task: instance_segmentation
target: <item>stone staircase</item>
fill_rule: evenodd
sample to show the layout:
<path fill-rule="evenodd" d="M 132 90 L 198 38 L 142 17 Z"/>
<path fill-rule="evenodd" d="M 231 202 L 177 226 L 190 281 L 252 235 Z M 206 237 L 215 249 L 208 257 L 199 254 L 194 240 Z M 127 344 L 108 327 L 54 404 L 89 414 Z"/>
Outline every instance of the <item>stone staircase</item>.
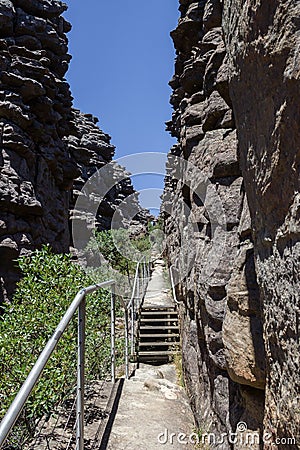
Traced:
<path fill-rule="evenodd" d="M 161 306 L 159 307 L 143 306 L 139 314 L 138 321 L 138 330 L 136 346 L 136 353 L 135 358 L 137 362 L 157 364 L 162 364 L 168 362 L 172 359 L 172 356 L 178 352 L 180 339 L 179 334 L 178 319 L 178 315 L 175 307 L 167 307 Z"/>

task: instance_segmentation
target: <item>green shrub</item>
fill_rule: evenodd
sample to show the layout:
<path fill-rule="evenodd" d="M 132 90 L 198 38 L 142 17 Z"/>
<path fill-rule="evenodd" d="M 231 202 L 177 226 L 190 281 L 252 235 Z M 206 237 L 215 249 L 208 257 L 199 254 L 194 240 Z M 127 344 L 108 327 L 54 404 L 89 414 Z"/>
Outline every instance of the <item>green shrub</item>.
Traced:
<path fill-rule="evenodd" d="M 149 233 L 150 233 L 154 230 L 163 230 L 163 220 L 160 218 L 159 218 L 155 221 L 157 222 L 153 225 L 151 221 L 149 221 L 147 226 L 148 232 Z"/>
<path fill-rule="evenodd" d="M 122 252 L 122 243 L 125 243 L 128 236 L 126 229 L 121 229 L 117 230 L 110 230 L 106 231 L 96 232 L 94 238 L 89 245 L 91 249 L 97 249 L 105 259 L 111 266 L 112 268 L 129 277 L 134 274 L 136 263 L 130 260 L 130 256 L 127 251 Z M 116 245 L 116 242 L 120 245 L 119 250 Z"/>
<path fill-rule="evenodd" d="M 111 267 L 124 275 L 130 276 L 134 275 L 137 261 L 144 257 L 150 256 L 151 244 L 149 237 L 149 234 L 144 235 L 142 234 L 133 238 L 129 237 L 128 230 L 120 228 L 122 229 L 97 232 L 96 231 L 94 236 L 90 241 L 87 247 L 87 251 L 97 252 L 101 254 L 102 256 Z"/>
<path fill-rule="evenodd" d="M 46 343 L 53 333 L 77 292 L 83 287 L 94 283 L 76 264 L 71 261 L 71 255 L 53 254 L 47 245 L 42 250 L 36 251 L 29 257 L 23 257 L 19 258 L 19 264 L 24 276 L 18 285 L 12 304 L 4 305 L 4 311 L 0 320 L 0 418 L 3 416 L 33 366 Z M 37 419 L 51 410 L 74 385 L 76 378 L 77 317 L 74 317 L 49 361 L 35 389 L 27 402 L 22 414 L 21 419 L 29 432 Z M 108 372 L 110 362 L 110 293 L 102 290 L 87 296 L 86 367 L 86 375 L 88 379 L 100 379 Z"/>
<path fill-rule="evenodd" d="M 103 281 L 109 279 L 115 279 L 117 283 L 117 291 L 125 299 L 130 298 L 133 286 L 133 283 L 136 270 L 137 261 L 144 257 L 146 261 L 150 260 L 151 252 L 151 244 L 149 239 L 149 235 L 140 235 L 134 238 L 129 238 L 128 230 L 124 229 L 112 230 L 96 232 L 89 242 L 85 250 L 85 255 L 88 262 L 88 267 L 87 271 L 94 280 Z"/>

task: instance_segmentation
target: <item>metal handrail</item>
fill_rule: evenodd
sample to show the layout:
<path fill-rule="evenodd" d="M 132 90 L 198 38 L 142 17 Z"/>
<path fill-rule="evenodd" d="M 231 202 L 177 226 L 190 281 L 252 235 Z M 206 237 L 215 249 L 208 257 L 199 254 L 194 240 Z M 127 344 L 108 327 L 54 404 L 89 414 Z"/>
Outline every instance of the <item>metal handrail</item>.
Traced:
<path fill-rule="evenodd" d="M 8 410 L 0 424 L 0 449 L 17 420 L 28 398 L 39 379 L 48 361 L 56 347 L 61 337 L 67 328 L 76 311 L 78 310 L 78 349 L 77 372 L 77 428 L 76 433 L 78 450 L 83 450 L 84 446 L 84 369 L 85 347 L 85 301 L 86 295 L 94 292 L 102 288 L 112 286 L 111 295 L 111 369 L 112 381 L 115 382 L 115 284 L 115 280 L 110 280 L 98 284 L 92 285 L 79 291 L 48 342 Z"/>
<path fill-rule="evenodd" d="M 136 305 L 135 299 L 139 299 L 140 303 L 143 301 L 148 282 L 149 276 L 149 263 L 146 262 L 145 258 L 137 263 L 134 280 L 132 294 L 129 302 L 127 305 L 125 313 L 125 325 L 129 326 L 129 322 L 128 317 L 130 317 L 130 327 L 131 349 L 131 355 L 134 355 L 136 329 L 135 325 L 136 321 L 136 310 L 139 309 L 140 305 Z M 129 363 L 128 346 L 128 342 L 125 344 L 127 349 L 125 359 L 125 373 L 127 380 L 129 377 Z M 140 269 L 142 267 L 142 288 L 140 291 Z M 127 340 L 128 338 L 129 330 L 127 330 Z M 145 279 L 148 281 L 145 283 Z"/>
<path fill-rule="evenodd" d="M 173 295 L 173 297 L 175 304 L 179 305 L 180 303 L 177 298 L 175 286 L 173 274 L 173 266 L 170 266 L 169 269 L 170 278 L 171 282 L 171 286 Z"/>
<path fill-rule="evenodd" d="M 77 294 L 36 362 L 8 410 L 0 424 L 0 450 L 17 420 L 28 398 L 38 381 L 46 365 L 57 345 L 59 341 L 77 310 L 78 310 L 78 344 L 77 367 L 77 423 L 76 428 L 77 450 L 84 450 L 84 388 L 85 376 L 84 372 L 85 360 L 85 333 L 86 311 L 86 295 L 94 292 L 100 289 L 111 286 L 111 377 L 113 384 L 116 378 L 115 357 L 115 295 L 116 280 L 110 280 L 81 289 Z M 137 263 L 131 298 L 127 305 L 122 298 L 122 305 L 124 310 L 125 328 L 125 375 L 128 380 L 129 376 L 129 357 L 128 353 L 129 341 L 129 315 L 131 315 L 131 346 L 134 347 L 135 333 L 135 301 L 138 297 L 141 303 L 144 297 L 147 285 L 146 278 L 148 282 L 149 272 L 149 268 L 144 260 Z M 142 289 L 140 293 L 139 281 L 140 269 L 142 265 Z"/>
<path fill-rule="evenodd" d="M 139 275 L 139 270 L 140 262 L 137 262 L 137 264 L 136 268 L 134 281 L 133 285 L 132 294 L 129 302 L 127 306 L 128 311 L 131 307 L 135 297 L 136 288 L 137 284 L 137 282 Z"/>

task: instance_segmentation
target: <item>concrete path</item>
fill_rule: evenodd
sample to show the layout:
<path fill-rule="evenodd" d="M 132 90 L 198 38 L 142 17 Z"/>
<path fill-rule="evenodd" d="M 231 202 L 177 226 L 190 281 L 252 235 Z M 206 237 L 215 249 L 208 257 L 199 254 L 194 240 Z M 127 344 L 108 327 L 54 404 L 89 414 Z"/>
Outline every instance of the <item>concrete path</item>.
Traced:
<path fill-rule="evenodd" d="M 106 448 L 110 450 L 130 450 L 179 449 L 195 449 L 194 445 L 189 443 L 189 436 L 193 433 L 194 427 L 193 417 L 184 388 L 178 385 L 175 364 L 167 364 L 160 366 L 154 366 L 146 364 L 140 364 L 133 377 L 124 382 L 115 418 L 111 428 L 109 439 Z M 174 306 L 166 276 L 164 260 L 157 260 L 154 265 L 154 269 L 145 297 L 144 306 Z"/>
<path fill-rule="evenodd" d="M 161 259 L 157 259 L 154 264 L 154 269 L 150 280 L 148 286 L 144 302 L 144 307 L 157 306 L 165 306 L 170 307 L 174 306 L 174 302 L 171 295 L 170 287 L 167 281 L 168 275 L 165 262 Z"/>
<path fill-rule="evenodd" d="M 154 366 L 141 364 L 134 377 L 125 381 L 117 412 L 107 446 L 108 450 L 126 450 L 183 449 L 195 449 L 194 445 L 189 442 L 189 436 L 193 433 L 194 427 L 192 414 L 185 391 L 178 384 L 174 364 L 168 364 L 161 366 Z"/>

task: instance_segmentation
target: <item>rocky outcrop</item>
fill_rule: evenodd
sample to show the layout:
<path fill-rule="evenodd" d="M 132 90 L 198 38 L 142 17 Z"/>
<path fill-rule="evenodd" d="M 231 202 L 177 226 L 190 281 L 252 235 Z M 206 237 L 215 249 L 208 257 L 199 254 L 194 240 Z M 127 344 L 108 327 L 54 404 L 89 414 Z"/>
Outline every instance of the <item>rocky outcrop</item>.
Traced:
<path fill-rule="evenodd" d="M 202 430 L 220 433 L 239 432 L 238 422 L 245 422 L 253 437 L 252 444 L 245 446 L 245 441 L 215 443 L 211 448 L 287 448 L 298 449 L 300 428 L 299 413 L 299 256 L 299 164 L 300 160 L 298 124 L 299 110 L 297 102 L 299 86 L 299 5 L 289 1 L 277 2 L 246 0 L 207 0 L 198 2 L 180 0 L 181 15 L 178 26 L 171 34 L 177 51 L 174 76 L 170 83 L 174 91 L 171 100 L 175 110 L 172 119 L 166 126 L 179 143 L 170 151 L 163 201 L 167 254 L 177 279 L 177 293 L 180 303 L 184 371 L 195 416 Z M 205 267 L 209 269 L 206 277 L 202 276 Z"/>
<path fill-rule="evenodd" d="M 72 109 L 72 99 L 68 83 L 64 78 L 70 59 L 66 34 L 72 27 L 61 15 L 68 7 L 58 0 L 1 0 L 0 5 L 0 202 L 0 302 L 11 297 L 20 275 L 15 261 L 18 257 L 47 243 L 57 252 L 67 252 L 70 246 L 69 211 L 74 209 L 74 203 L 84 182 L 100 167 L 112 160 L 114 148 L 110 143 L 110 138 L 96 126 L 96 120 L 90 115 L 84 115 Z M 109 182 L 114 179 L 113 188 L 107 194 L 98 211 L 96 225 L 98 229 L 108 228 L 117 206 L 127 197 L 129 205 L 139 211 L 138 199 L 128 175 L 124 177 L 124 169 L 114 163 L 109 173 Z M 148 213 L 141 210 L 131 223 L 137 229 L 148 220 Z M 121 215 L 121 225 L 126 218 Z"/>
<path fill-rule="evenodd" d="M 300 86 L 299 57 L 300 6 L 298 2 L 282 1 L 266 2 L 225 0 L 224 5 L 224 22 L 230 79 L 230 93 L 236 118 L 240 164 L 245 182 L 254 233 L 255 259 L 264 312 L 264 338 L 266 343 L 267 377 L 264 427 L 267 432 L 278 438 L 297 437 L 299 445 L 292 445 L 288 448 L 299 448 L 300 425 L 299 406 L 300 379 L 299 370 L 299 320 L 300 226 L 300 210 L 299 181 L 300 165 L 299 103 Z M 283 444 L 271 448 L 286 448 Z"/>
<path fill-rule="evenodd" d="M 246 194 L 237 152 L 238 148 L 234 116 L 229 88 L 228 58 L 222 33 L 222 2 L 215 0 L 197 2 L 180 0 L 181 15 L 177 29 L 171 33 L 177 52 L 174 76 L 170 83 L 173 90 L 171 100 L 174 110 L 172 121 L 167 123 L 168 130 L 178 139 L 178 143 L 170 152 L 162 210 L 165 221 L 166 244 L 169 261 L 178 277 L 177 294 L 181 304 L 180 308 L 184 372 L 187 386 L 198 425 L 201 429 L 220 437 L 224 432 L 227 436 L 222 443 L 217 441 L 213 448 L 231 448 L 227 433 L 235 432 L 240 421 L 246 422 L 250 431 L 257 434 L 262 432 L 265 378 L 265 359 L 262 326 L 262 309 L 254 262 L 253 233 Z M 237 443 L 234 448 L 242 448 Z"/>
<path fill-rule="evenodd" d="M 145 226 L 151 217 L 148 211 L 141 208 L 138 199 L 138 194 L 134 189 L 128 172 L 122 167 L 112 160 L 116 148 L 110 143 L 111 139 L 109 135 L 104 133 L 97 125 L 98 119 L 90 114 L 84 114 L 77 110 L 73 110 L 70 126 L 70 134 L 65 140 L 70 154 L 77 164 L 80 175 L 74 182 L 70 207 L 70 218 L 72 222 L 78 220 L 86 226 L 94 227 L 99 231 L 116 227 L 131 228 L 132 232 L 140 230 L 145 232 Z M 76 203 L 78 197 L 87 195 L 83 188 L 87 181 L 99 171 L 101 181 L 94 183 L 94 189 L 89 190 L 89 198 L 87 202 L 88 210 L 78 210 Z M 95 210 L 96 215 L 90 214 L 90 210 Z M 112 225 L 113 217 L 117 222 Z"/>
<path fill-rule="evenodd" d="M 0 250 L 0 274 L 2 298 L 10 296 L 19 275 L 14 262 L 19 255 L 38 247 L 44 243 L 49 243 L 58 252 L 67 251 L 69 245 L 68 216 L 69 193 L 73 180 L 78 174 L 76 165 L 70 156 L 62 138 L 68 133 L 72 101 L 69 87 L 64 78 L 69 60 L 66 34 L 70 29 L 70 25 L 60 14 L 66 10 L 66 5 L 59 1 L 51 0 L 43 1 L 5 0 L 0 3 L 0 134 L 1 144 L 0 163 L 1 167 L 0 180 L 1 233 Z"/>

